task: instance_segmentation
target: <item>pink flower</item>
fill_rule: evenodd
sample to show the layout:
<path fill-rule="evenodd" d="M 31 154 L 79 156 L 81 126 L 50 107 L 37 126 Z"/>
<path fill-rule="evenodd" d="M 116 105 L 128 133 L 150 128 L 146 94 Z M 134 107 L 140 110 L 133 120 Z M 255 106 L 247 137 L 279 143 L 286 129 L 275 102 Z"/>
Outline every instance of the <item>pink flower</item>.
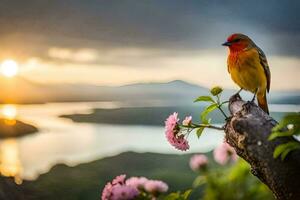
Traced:
<path fill-rule="evenodd" d="M 123 185 L 116 185 L 116 186 L 112 188 L 112 195 L 110 199 L 108 200 L 131 200 L 138 196 L 139 195 L 139 191 L 135 188 L 131 186 Z"/>
<path fill-rule="evenodd" d="M 178 121 L 179 121 L 178 117 L 178 113 L 175 112 L 167 118 L 165 122 L 165 124 L 166 134 L 173 135 L 175 135 L 173 134 L 177 132 L 175 131 L 179 131 L 178 126 Z"/>
<path fill-rule="evenodd" d="M 180 136 L 175 137 L 175 139 L 173 143 L 173 146 L 177 149 L 183 151 L 185 151 L 189 149 L 189 146 L 188 142 L 184 137 L 184 135 L 180 135 Z"/>
<path fill-rule="evenodd" d="M 101 199 L 104 200 L 109 200 L 111 198 L 112 192 L 112 190 L 111 192 L 113 186 L 112 185 L 109 181 L 105 186 L 102 192 L 102 196 Z"/>
<path fill-rule="evenodd" d="M 189 126 L 191 124 L 192 120 L 192 116 L 185 116 L 187 117 L 183 120 L 182 124 L 185 126 Z"/>
<path fill-rule="evenodd" d="M 195 155 L 191 157 L 190 161 L 190 165 L 191 169 L 195 171 L 200 171 L 198 170 L 203 169 L 207 166 L 208 162 L 208 159 L 205 155 L 201 154 L 197 154 L 199 155 Z"/>
<path fill-rule="evenodd" d="M 148 179 L 144 177 L 132 177 L 126 180 L 126 185 L 127 185 L 131 186 L 140 190 L 144 190 L 145 183 L 149 180 Z"/>
<path fill-rule="evenodd" d="M 150 193 L 151 193 L 155 196 L 161 193 L 167 192 L 168 190 L 168 186 L 165 182 L 157 180 L 148 180 L 145 184 L 145 190 Z"/>
<path fill-rule="evenodd" d="M 180 128 L 178 124 L 179 119 L 178 118 L 178 113 L 175 112 L 167 118 L 165 122 L 165 134 L 167 139 L 169 143 L 177 149 L 180 150 L 185 151 L 190 148 L 189 147 L 188 141 L 184 138 L 184 135 L 180 134 Z"/>
<path fill-rule="evenodd" d="M 232 161 L 236 161 L 238 157 L 235 151 L 227 142 L 223 142 L 221 145 L 214 149 L 213 155 L 216 162 L 222 165 L 228 164 L 226 163 L 231 160 Z"/>
<path fill-rule="evenodd" d="M 116 177 L 112 180 L 112 183 L 113 185 L 118 184 L 124 184 L 125 183 L 126 175 L 122 174 L 123 175 L 120 175 Z"/>
<path fill-rule="evenodd" d="M 143 177 L 132 177 L 126 180 L 125 181 L 126 175 L 120 175 L 113 179 L 113 181 L 107 183 L 103 190 L 101 199 L 104 200 L 132 200 L 137 198 L 139 199 L 143 197 L 143 195 L 140 195 L 140 192 L 145 193 L 152 196 L 153 198 L 151 199 L 156 199 L 156 197 L 162 193 L 167 192 L 168 188 L 168 185 L 162 181 L 156 180 L 148 180 L 147 178 Z"/>
<path fill-rule="evenodd" d="M 125 181 L 126 175 L 119 175 L 110 182 L 107 183 L 102 192 L 101 200 L 125 200 L 134 199 L 134 197 L 138 196 L 139 192 L 135 187 L 125 185 Z"/>

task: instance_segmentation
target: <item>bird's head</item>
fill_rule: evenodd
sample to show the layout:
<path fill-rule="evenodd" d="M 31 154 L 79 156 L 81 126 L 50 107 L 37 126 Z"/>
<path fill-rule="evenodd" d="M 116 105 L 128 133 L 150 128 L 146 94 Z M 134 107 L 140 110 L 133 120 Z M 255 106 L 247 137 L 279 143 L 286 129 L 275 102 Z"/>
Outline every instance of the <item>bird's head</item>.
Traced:
<path fill-rule="evenodd" d="M 255 46 L 254 42 L 247 36 L 243 34 L 238 33 L 234 33 L 236 34 L 233 34 L 228 37 L 226 42 L 221 45 L 226 46 L 228 46 L 231 51 L 241 51 L 245 49 L 251 48 L 251 47 Z"/>

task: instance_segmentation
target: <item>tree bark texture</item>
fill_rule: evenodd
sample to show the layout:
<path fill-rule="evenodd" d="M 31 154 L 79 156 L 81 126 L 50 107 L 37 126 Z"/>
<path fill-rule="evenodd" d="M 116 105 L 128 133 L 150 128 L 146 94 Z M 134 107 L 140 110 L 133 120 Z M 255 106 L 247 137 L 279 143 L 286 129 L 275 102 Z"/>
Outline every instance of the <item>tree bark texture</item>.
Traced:
<path fill-rule="evenodd" d="M 277 145 L 293 140 L 295 138 L 280 138 L 270 141 L 268 139 L 273 127 L 278 123 L 255 104 L 251 102 L 244 102 L 239 95 L 235 95 L 230 98 L 229 105 L 231 116 L 227 121 L 225 126 L 226 140 L 236 151 L 238 155 L 247 161 L 251 166 L 251 172 L 270 188 L 274 194 L 276 199 L 283 200 L 300 200 L 300 151 L 291 151 L 283 161 L 279 158 L 273 159 L 273 152 Z"/>

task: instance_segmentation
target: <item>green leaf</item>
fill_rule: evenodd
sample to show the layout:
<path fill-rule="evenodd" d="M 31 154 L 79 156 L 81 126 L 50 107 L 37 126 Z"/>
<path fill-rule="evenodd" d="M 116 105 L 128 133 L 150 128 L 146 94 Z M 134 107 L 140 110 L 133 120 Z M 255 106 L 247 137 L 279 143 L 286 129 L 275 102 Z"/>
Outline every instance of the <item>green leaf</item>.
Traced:
<path fill-rule="evenodd" d="M 198 187 L 205 184 L 205 182 L 206 184 L 208 180 L 207 180 L 206 176 L 200 176 L 196 177 L 196 178 L 193 183 L 193 187 Z"/>
<path fill-rule="evenodd" d="M 300 145 L 295 146 L 297 145 L 294 146 L 289 148 L 284 151 L 281 155 L 281 160 L 284 160 L 285 158 L 288 154 L 288 153 L 292 151 L 300 148 Z"/>
<path fill-rule="evenodd" d="M 198 128 L 196 133 L 198 138 L 200 138 L 201 134 L 202 136 L 203 131 L 205 128 L 206 127 L 202 127 Z"/>
<path fill-rule="evenodd" d="M 199 96 L 198 98 L 193 101 L 195 102 L 199 102 L 203 101 L 204 102 L 210 102 L 215 103 L 215 101 L 211 98 L 213 97 L 207 96 Z"/>
<path fill-rule="evenodd" d="M 273 153 L 273 157 L 276 158 L 279 156 L 280 156 L 280 155 L 286 148 L 286 144 L 280 144 L 282 145 L 278 145 L 275 149 Z"/>
<path fill-rule="evenodd" d="M 191 189 L 189 190 L 188 190 L 183 193 L 180 192 L 180 191 L 172 193 L 171 193 L 163 198 L 165 200 L 188 200 L 190 195 L 192 191 Z"/>
<path fill-rule="evenodd" d="M 273 133 L 269 135 L 268 140 L 272 140 L 278 137 L 284 137 L 293 135 L 293 132 L 289 131 L 285 131 L 287 132 L 273 132 Z"/>
<path fill-rule="evenodd" d="M 285 151 L 281 154 L 281 158 L 283 161 L 288 154 L 290 152 L 297 149 L 300 149 L 300 143 L 299 142 L 295 142 L 289 146 L 288 146 L 287 150 L 286 148 Z"/>
<path fill-rule="evenodd" d="M 299 125 L 300 123 L 300 113 L 292 113 L 294 114 L 290 114 L 286 116 L 280 121 L 278 125 L 275 126 L 272 130 L 273 132 L 283 130 L 281 129 L 286 129 L 287 125 L 291 124 L 295 125 Z"/>
<path fill-rule="evenodd" d="M 273 157 L 276 158 L 280 156 L 282 154 L 283 154 L 281 158 L 283 160 L 287 155 L 290 151 L 300 148 L 300 143 L 298 142 L 292 141 L 294 142 L 290 142 L 283 144 L 278 145 L 275 149 L 273 153 Z M 288 152 L 285 152 L 286 151 Z"/>
<path fill-rule="evenodd" d="M 212 104 L 209 106 L 205 108 L 205 109 L 201 114 L 201 121 L 204 123 L 208 121 L 206 117 L 207 117 L 208 114 L 217 108 L 218 108 L 218 104 L 214 103 L 215 104 Z"/>
<path fill-rule="evenodd" d="M 284 117 L 272 130 L 273 133 L 270 135 L 268 139 L 270 140 L 274 139 L 278 137 L 290 137 L 294 135 L 300 135 L 300 113 L 293 113 Z M 276 158 L 280 156 L 283 161 L 287 155 L 292 151 L 298 149 L 300 149 L 300 142 L 296 141 L 292 141 L 287 143 L 278 145 L 275 149 L 273 153 L 273 157 Z"/>
<path fill-rule="evenodd" d="M 192 189 L 188 189 L 190 190 L 185 191 L 182 196 L 184 200 L 187 200 L 189 197 L 192 191 Z"/>
<path fill-rule="evenodd" d="M 217 86 L 215 87 L 213 87 L 210 91 L 213 96 L 216 96 L 220 94 L 221 92 L 222 94 L 223 89 L 221 87 Z"/>
<path fill-rule="evenodd" d="M 202 117 L 200 115 L 201 121 L 203 124 L 210 124 L 211 119 L 202 119 Z M 201 112 L 201 114 L 202 114 L 202 113 Z"/>
<path fill-rule="evenodd" d="M 177 191 L 176 193 L 171 193 L 165 197 L 163 198 L 166 200 L 175 200 L 179 199 L 180 195 Z"/>

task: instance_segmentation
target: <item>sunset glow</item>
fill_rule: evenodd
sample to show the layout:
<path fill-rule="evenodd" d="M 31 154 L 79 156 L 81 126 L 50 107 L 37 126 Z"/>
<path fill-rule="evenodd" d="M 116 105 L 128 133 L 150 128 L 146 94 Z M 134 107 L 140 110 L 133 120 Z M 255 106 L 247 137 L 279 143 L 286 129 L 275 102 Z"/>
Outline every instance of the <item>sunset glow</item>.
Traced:
<path fill-rule="evenodd" d="M 16 76 L 19 70 L 18 63 L 16 61 L 8 59 L 8 60 L 3 61 L 1 65 L 1 72 L 4 76 L 8 77 L 12 77 Z"/>
<path fill-rule="evenodd" d="M 15 106 L 13 105 L 4 105 L 1 109 L 1 113 L 4 118 L 7 119 L 15 119 L 17 114 L 17 111 Z"/>
<path fill-rule="evenodd" d="M 5 118 L 4 119 L 4 123 L 9 126 L 14 126 L 16 124 L 16 120 L 17 112 L 16 107 L 13 105 L 4 105 L 1 109 L 1 117 Z"/>

